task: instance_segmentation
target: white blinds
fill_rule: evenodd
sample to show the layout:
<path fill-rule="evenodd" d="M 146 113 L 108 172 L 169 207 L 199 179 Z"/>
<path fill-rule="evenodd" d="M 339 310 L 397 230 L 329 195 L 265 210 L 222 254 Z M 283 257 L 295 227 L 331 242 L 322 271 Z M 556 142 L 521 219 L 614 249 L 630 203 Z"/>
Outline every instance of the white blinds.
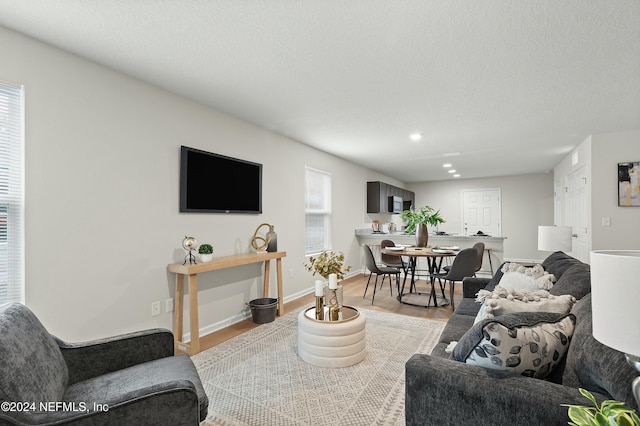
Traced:
<path fill-rule="evenodd" d="M 24 200 L 23 189 L 24 173 L 23 169 L 24 155 L 24 86 L 16 86 L 0 83 L 0 304 L 13 301 L 24 302 Z"/>
<path fill-rule="evenodd" d="M 307 167 L 306 170 L 305 218 L 306 238 L 305 254 L 312 254 L 321 252 L 330 249 L 331 223 L 331 175 L 332 174 Z"/>

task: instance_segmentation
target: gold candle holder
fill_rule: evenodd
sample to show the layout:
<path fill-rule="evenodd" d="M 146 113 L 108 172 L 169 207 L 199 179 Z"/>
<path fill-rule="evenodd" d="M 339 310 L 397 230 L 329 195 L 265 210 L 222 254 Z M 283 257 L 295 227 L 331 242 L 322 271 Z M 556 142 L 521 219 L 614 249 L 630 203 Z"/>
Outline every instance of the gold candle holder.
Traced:
<path fill-rule="evenodd" d="M 329 289 L 329 321 L 338 321 L 340 316 L 340 309 L 337 302 L 337 298 L 336 289 Z"/>
<path fill-rule="evenodd" d="M 315 316 L 316 320 L 324 320 L 324 296 L 315 296 Z"/>

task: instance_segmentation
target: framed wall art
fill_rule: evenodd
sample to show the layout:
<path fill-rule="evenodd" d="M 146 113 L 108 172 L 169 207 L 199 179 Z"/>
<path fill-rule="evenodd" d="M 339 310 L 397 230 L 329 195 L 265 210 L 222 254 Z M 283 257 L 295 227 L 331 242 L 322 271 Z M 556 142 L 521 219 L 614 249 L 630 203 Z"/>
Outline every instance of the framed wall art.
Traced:
<path fill-rule="evenodd" d="M 624 207 L 640 207 L 640 162 L 628 162 L 624 163 L 618 163 L 618 205 Z"/>

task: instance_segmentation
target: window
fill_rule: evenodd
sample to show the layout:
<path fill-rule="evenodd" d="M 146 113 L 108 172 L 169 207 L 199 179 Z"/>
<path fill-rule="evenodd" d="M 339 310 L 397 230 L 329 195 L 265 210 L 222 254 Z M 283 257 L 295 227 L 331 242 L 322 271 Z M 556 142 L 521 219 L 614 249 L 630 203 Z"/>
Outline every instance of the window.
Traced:
<path fill-rule="evenodd" d="M 305 248 L 306 254 L 311 254 L 318 253 L 330 249 L 331 243 L 330 237 L 331 233 L 331 175 L 332 174 L 307 167 L 305 179 L 306 183 L 305 208 L 306 247 Z"/>
<path fill-rule="evenodd" d="M 13 301 L 24 302 L 24 233 L 23 229 L 24 217 L 23 176 L 24 142 L 24 87 L 0 83 L 0 304 Z"/>

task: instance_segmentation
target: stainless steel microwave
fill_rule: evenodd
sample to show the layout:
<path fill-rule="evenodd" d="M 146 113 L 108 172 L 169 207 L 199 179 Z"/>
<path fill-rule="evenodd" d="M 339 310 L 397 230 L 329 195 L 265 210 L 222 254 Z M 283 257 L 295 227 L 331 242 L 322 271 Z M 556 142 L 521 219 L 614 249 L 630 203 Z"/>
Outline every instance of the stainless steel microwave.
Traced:
<path fill-rule="evenodd" d="M 403 210 L 403 200 L 401 197 L 395 196 L 390 196 L 389 198 L 389 202 L 388 211 L 391 213 L 401 213 Z"/>

